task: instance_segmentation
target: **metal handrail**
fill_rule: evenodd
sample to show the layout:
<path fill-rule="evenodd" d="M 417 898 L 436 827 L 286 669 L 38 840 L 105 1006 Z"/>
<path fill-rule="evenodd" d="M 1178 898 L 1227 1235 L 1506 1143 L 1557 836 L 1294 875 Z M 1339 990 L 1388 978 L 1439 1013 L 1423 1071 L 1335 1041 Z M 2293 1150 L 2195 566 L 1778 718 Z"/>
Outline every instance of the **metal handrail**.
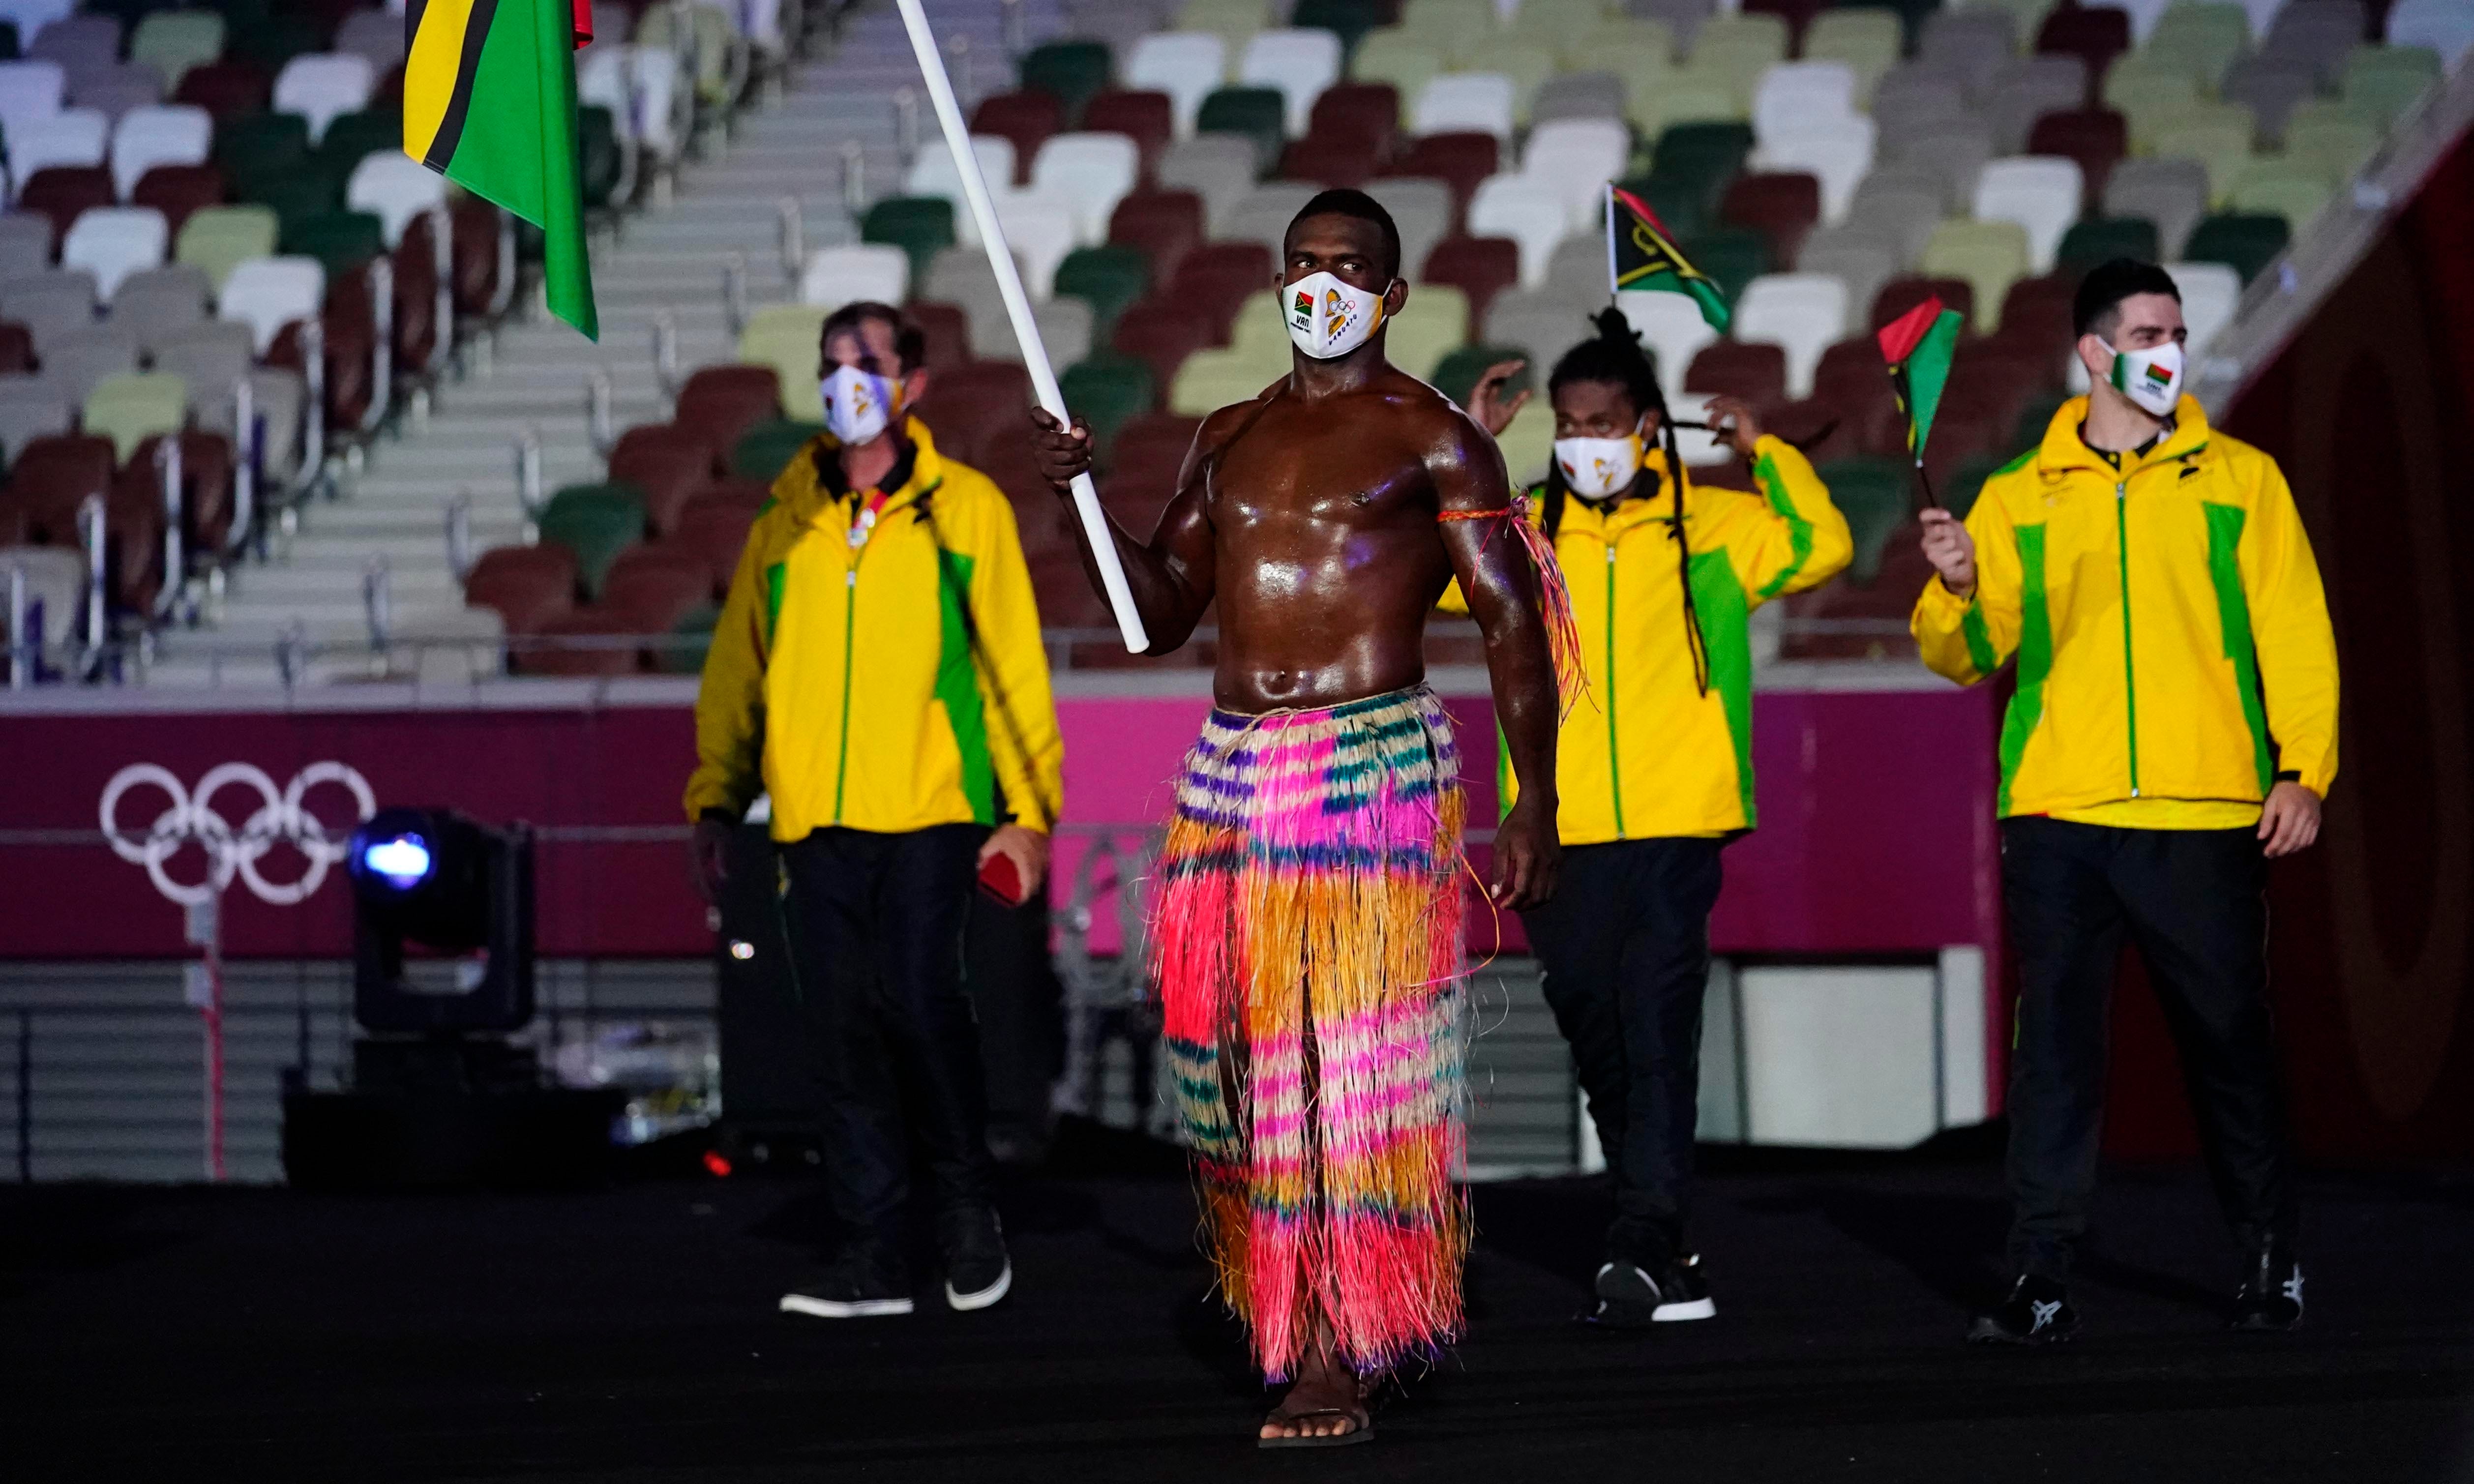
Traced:
<path fill-rule="evenodd" d="M 155 618 L 163 619 L 176 612 L 186 576 L 187 555 L 185 543 L 182 453 L 179 432 L 161 436 L 156 448 L 159 496 L 164 522 L 162 540 L 163 578 L 156 597 Z"/>

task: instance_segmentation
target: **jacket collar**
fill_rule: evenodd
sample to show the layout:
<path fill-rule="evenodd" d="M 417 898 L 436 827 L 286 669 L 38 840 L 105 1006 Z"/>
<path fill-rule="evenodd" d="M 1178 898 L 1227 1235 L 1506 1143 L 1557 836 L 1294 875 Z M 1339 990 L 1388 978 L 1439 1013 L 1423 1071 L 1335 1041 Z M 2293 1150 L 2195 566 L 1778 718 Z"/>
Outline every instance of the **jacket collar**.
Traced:
<path fill-rule="evenodd" d="M 905 415 L 904 435 L 910 448 L 905 458 L 898 458 L 892 473 L 902 481 L 890 493 L 884 515 L 913 504 L 943 482 L 946 471 L 931 431 L 917 418 Z M 802 523 L 808 522 L 847 494 L 837 458 L 841 445 L 830 434 L 819 434 L 808 447 L 808 455 L 791 466 L 802 475 L 801 485 L 790 500 L 793 512 Z"/>
<path fill-rule="evenodd" d="M 2116 473 L 2113 465 L 2084 442 L 2079 430 L 2088 414 L 2089 397 L 2081 394 L 2065 402 L 2055 413 L 2036 452 L 2039 471 L 2051 477 L 2078 470 L 2096 471 L 2110 477 Z M 2174 424 L 2163 440 L 2140 455 L 2125 454 L 2120 472 L 2124 474 L 2162 463 L 2193 458 L 2208 448 L 2213 438 L 2204 409 L 2194 397 L 2183 396 L 2176 406 Z"/>

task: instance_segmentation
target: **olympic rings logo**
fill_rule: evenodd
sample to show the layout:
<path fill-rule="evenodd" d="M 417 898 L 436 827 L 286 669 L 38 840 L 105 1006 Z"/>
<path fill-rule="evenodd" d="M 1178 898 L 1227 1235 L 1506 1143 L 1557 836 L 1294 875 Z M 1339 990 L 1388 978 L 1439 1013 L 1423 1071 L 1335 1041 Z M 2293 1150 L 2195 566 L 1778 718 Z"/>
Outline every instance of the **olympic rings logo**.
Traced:
<path fill-rule="evenodd" d="M 142 864 L 160 894 L 179 904 L 195 907 L 220 895 L 237 874 L 254 895 L 273 906 L 298 905 L 317 890 L 330 868 L 344 860 L 351 829 L 376 814 L 375 795 L 365 779 L 350 766 L 330 761 L 308 765 L 279 791 L 268 773 L 251 764 L 228 763 L 206 771 L 192 793 L 167 767 L 141 763 L 122 768 L 108 782 L 100 801 L 100 826 L 112 851 L 125 861 Z M 323 785 L 348 791 L 356 812 L 351 824 L 332 830 L 303 805 L 306 794 Z M 118 815 L 124 795 L 150 787 L 170 800 L 141 835 L 125 830 Z M 286 883 L 269 881 L 259 865 L 279 844 L 290 844 L 305 862 L 297 880 Z M 176 881 L 167 867 L 178 853 L 190 842 L 204 848 L 208 871 L 201 882 Z M 214 807 L 217 796 L 233 788 L 255 797 L 258 805 L 237 827 Z"/>

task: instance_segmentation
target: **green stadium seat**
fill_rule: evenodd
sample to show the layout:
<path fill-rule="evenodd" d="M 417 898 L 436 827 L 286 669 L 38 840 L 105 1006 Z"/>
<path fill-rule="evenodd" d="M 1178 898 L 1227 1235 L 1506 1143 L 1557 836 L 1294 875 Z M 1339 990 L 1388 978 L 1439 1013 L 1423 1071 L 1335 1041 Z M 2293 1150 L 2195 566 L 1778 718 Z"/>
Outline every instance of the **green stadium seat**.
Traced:
<path fill-rule="evenodd" d="M 1058 99 L 1064 109 L 1068 129 L 1076 126 L 1088 100 L 1110 85 L 1112 67 L 1111 52 L 1104 42 L 1093 40 L 1061 40 L 1041 45 L 1023 56 L 1019 71 L 1020 87 L 1043 91 Z"/>
<path fill-rule="evenodd" d="M 370 154 L 401 150 L 403 141 L 400 109 L 367 109 L 342 114 L 331 120 L 315 152 L 320 162 L 338 179 L 349 181 L 352 170 Z"/>
<path fill-rule="evenodd" d="M 1141 358 L 1102 351 L 1068 369 L 1059 380 L 1068 408 L 1089 424 L 1095 443 L 1095 457 L 1104 465 L 1111 459 L 1116 432 L 1130 419 L 1153 411 L 1158 405 L 1158 387 L 1149 363 Z"/>
<path fill-rule="evenodd" d="M 2195 230 L 2181 255 L 2188 261 L 2219 261 L 2234 268 L 2245 285 L 2284 250 L 2292 232 L 2284 216 L 2262 214 L 2227 213 L 2205 217 Z"/>
<path fill-rule="evenodd" d="M 1145 293 L 1150 285 L 1151 259 L 1138 249 L 1114 243 L 1098 247 L 1079 249 L 1063 259 L 1055 273 L 1053 293 L 1081 298 L 1092 305 L 1094 343 L 1105 343 L 1123 310 Z"/>
<path fill-rule="evenodd" d="M 1530 360 L 1530 353 L 1519 348 L 1495 345 L 1474 344 L 1458 348 L 1446 354 L 1435 368 L 1431 385 L 1464 408 L 1485 370 L 1497 362 L 1513 359 Z M 1535 365 L 1526 365 L 1510 378 L 1507 396 L 1530 388 L 1539 381 Z"/>
<path fill-rule="evenodd" d="M 541 511 L 537 523 L 542 543 L 563 546 L 575 554 L 581 584 L 589 595 L 597 596 L 611 565 L 621 551 L 644 539 L 646 528 L 644 499 L 640 489 L 624 482 L 570 486 L 560 489 Z"/>
<path fill-rule="evenodd" d="M 1292 27 L 1326 29 L 1338 35 L 1346 51 L 1353 51 L 1366 34 L 1384 22 L 1384 8 L 1373 0 L 1298 0 L 1289 21 Z"/>
<path fill-rule="evenodd" d="M 1745 228 L 1708 229 L 1677 243 L 1688 261 L 1720 285 L 1731 303 L 1739 298 L 1753 280 L 1770 271 L 1770 245 L 1767 235 L 1756 230 Z"/>
<path fill-rule="evenodd" d="M 303 159 L 282 174 L 255 181 L 239 191 L 244 202 L 272 207 L 286 232 L 297 224 L 341 207 L 341 183 L 314 160 Z"/>
<path fill-rule="evenodd" d="M 2150 262 L 2161 260 L 2158 228 L 2147 217 L 2104 217 L 2084 219 L 2071 226 L 2061 240 L 2055 257 L 2060 268 L 2078 274 L 2115 257 L 2128 257 Z"/>
<path fill-rule="evenodd" d="M 255 113 L 226 119 L 215 130 L 212 145 L 213 160 L 236 190 L 245 190 L 255 182 L 294 170 L 310 154 L 305 119 L 297 114 Z"/>
<path fill-rule="evenodd" d="M 1246 137 L 1254 145 L 1258 173 L 1270 170 L 1278 159 L 1285 145 L 1285 99 L 1278 89 L 1266 87 L 1223 87 L 1207 95 L 1201 106 L 1196 126 L 1199 133 L 1228 133 Z"/>
<path fill-rule="evenodd" d="M 1992 453 L 1977 454 L 1962 460 L 1935 493 L 1944 507 L 1962 520 L 1970 513 L 1985 480 L 2016 455 L 2015 451 L 2009 454 Z"/>
<path fill-rule="evenodd" d="M 819 423 L 777 419 L 756 425 L 739 439 L 730 455 L 731 473 L 736 476 L 770 481 L 777 478 L 802 447 L 826 428 Z"/>
<path fill-rule="evenodd" d="M 580 187 L 585 207 L 590 209 L 609 207 L 622 175 L 623 159 L 612 111 L 603 106 L 586 105 L 578 109 L 578 148 L 580 159 Z"/>
<path fill-rule="evenodd" d="M 294 57 L 325 51 L 327 39 L 317 27 L 302 19 L 280 16 L 271 16 L 234 25 L 230 32 L 225 58 L 253 63 L 272 80 Z"/>
<path fill-rule="evenodd" d="M 701 672 L 719 616 L 718 606 L 707 600 L 688 610 L 670 629 L 674 637 L 688 642 L 655 647 L 651 652 L 652 668 L 656 672 L 677 674 L 696 674 Z"/>
<path fill-rule="evenodd" d="M 888 197 L 874 204 L 862 219 L 861 235 L 863 242 L 888 244 L 901 248 L 910 258 L 912 282 L 926 282 L 930 263 L 939 251 L 956 244 L 955 205 L 944 197 Z"/>
<path fill-rule="evenodd" d="M 1868 584 L 1878 575 L 1890 535 L 1907 519 L 1911 501 L 1911 474 L 1908 466 L 1888 458 L 1862 456 L 1826 462 L 1816 470 L 1835 504 L 1849 521 L 1855 554 L 1848 570 L 1850 579 L 1859 585 Z"/>
<path fill-rule="evenodd" d="M 2054 416 L 2072 395 L 2065 391 L 2045 391 L 2031 396 L 2022 409 L 2012 431 L 2008 446 L 2012 456 L 2040 445 Z"/>
<path fill-rule="evenodd" d="M 1719 185 L 1740 170 L 1754 144 L 1750 124 L 1727 121 L 1698 121 L 1670 125 L 1660 134 L 1652 152 L 1652 173 L 1671 176 L 1684 175 L 1714 177 Z"/>
<path fill-rule="evenodd" d="M 280 253 L 317 257 L 325 266 L 330 280 L 385 253 L 383 222 L 376 213 L 348 210 L 328 210 L 298 217 L 285 222 L 279 240 Z"/>

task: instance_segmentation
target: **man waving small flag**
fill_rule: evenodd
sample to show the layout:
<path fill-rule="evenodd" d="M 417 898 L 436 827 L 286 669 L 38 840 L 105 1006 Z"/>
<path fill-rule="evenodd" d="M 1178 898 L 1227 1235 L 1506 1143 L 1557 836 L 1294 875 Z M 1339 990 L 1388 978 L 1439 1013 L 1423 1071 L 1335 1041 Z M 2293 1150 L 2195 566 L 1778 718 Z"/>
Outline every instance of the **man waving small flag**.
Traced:
<path fill-rule="evenodd" d="M 1609 253 L 1612 286 L 1615 291 L 1661 291 L 1684 294 L 1696 303 L 1706 323 L 1722 333 L 1727 329 L 1732 314 L 1724 293 L 1716 283 L 1689 262 L 1671 240 L 1655 212 L 1640 198 L 1610 182 L 1608 204 Z"/>
<path fill-rule="evenodd" d="M 596 341 L 598 329 L 583 226 L 572 48 L 592 38 L 587 0 L 407 0 L 404 99 L 405 153 L 474 193 L 542 229 L 546 236 L 545 289 L 549 310 Z"/>
<path fill-rule="evenodd" d="M 1878 331 L 1877 341 L 1888 369 L 1899 409 L 1909 420 L 1908 448 L 1922 485 L 1926 506 L 1930 508 L 1938 505 L 1925 472 L 1925 446 L 1950 372 L 1964 316 L 1957 310 L 1946 308 L 1937 296 L 1931 296 Z"/>

